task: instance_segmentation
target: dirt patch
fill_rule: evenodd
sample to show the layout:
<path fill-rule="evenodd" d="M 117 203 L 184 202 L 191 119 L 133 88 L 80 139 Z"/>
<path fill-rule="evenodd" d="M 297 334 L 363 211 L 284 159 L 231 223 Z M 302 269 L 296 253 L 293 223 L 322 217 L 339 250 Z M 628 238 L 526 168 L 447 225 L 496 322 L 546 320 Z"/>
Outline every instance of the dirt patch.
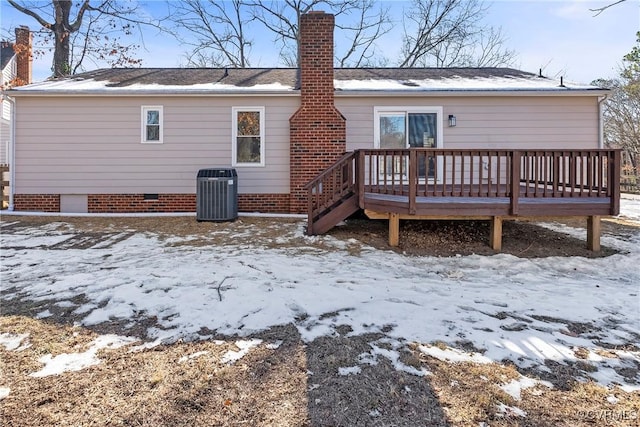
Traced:
<path fill-rule="evenodd" d="M 206 245 L 239 245 L 250 244 L 273 248 L 280 248 L 296 246 L 331 249 L 322 239 L 312 240 L 304 237 L 305 220 L 291 218 L 242 217 L 233 222 L 198 222 L 192 217 L 66 217 L 62 219 L 50 217 L 5 217 L 6 222 L 1 229 L 3 233 L 19 233 L 30 228 L 46 225 L 48 231 L 61 234 L 74 232 L 81 233 L 55 245 L 49 249 L 84 249 L 92 247 L 108 247 L 128 237 L 133 233 L 154 234 L 171 245 L 201 246 Z M 391 250 L 411 256 L 427 256 L 492 255 L 498 253 L 489 247 L 489 221 L 401 221 L 399 247 L 388 246 L 388 222 L 383 220 L 369 220 L 357 214 L 341 225 L 329 231 L 327 235 L 353 244 L 347 246 L 348 250 L 356 253 L 365 245 L 380 249 Z M 586 249 L 586 219 L 564 218 L 532 219 L 518 221 L 505 221 L 503 227 L 503 253 L 525 258 L 560 256 L 605 257 L 619 252 L 613 248 L 602 246 L 600 253 Z M 602 221 L 602 233 L 625 236 L 635 234 L 640 226 L 636 222 Z M 540 221 L 549 222 L 585 229 L 583 240 L 536 225 Z M 189 239 L 172 242 L 174 236 Z"/>
<path fill-rule="evenodd" d="M 413 256 L 442 256 L 446 257 L 462 255 L 492 255 L 498 253 L 489 247 L 489 221 L 461 221 L 450 220 L 416 221 L 408 220 L 400 222 L 400 238 L 398 247 L 388 246 L 388 222 L 384 220 L 369 220 L 356 215 L 342 225 L 331 230 L 329 234 L 340 239 L 356 239 L 367 245 L 381 249 L 386 249 Z M 598 252 L 589 251 L 586 246 L 586 219 L 541 218 L 515 221 L 504 221 L 503 226 L 503 241 L 501 253 L 509 254 L 524 258 L 535 258 L 557 256 L 605 257 L 615 254 L 617 250 L 605 246 Z M 550 222 L 585 229 L 583 240 L 536 225 L 537 221 Z M 637 231 L 639 226 L 633 223 L 602 222 L 602 232 L 617 235 L 630 235 Z"/>

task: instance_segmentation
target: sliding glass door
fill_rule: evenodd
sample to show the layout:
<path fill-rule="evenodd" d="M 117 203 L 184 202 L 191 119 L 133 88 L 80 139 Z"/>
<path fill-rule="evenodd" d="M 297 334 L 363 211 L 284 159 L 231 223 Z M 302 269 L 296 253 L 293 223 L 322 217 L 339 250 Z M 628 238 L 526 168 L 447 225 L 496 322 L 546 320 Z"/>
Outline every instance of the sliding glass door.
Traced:
<path fill-rule="evenodd" d="M 389 149 L 420 148 L 434 148 L 441 147 L 442 133 L 440 127 L 442 112 L 442 107 L 409 108 L 405 109 L 395 108 L 378 107 L 375 112 L 376 120 L 375 144 L 376 148 Z M 386 160 L 385 167 L 380 164 L 381 172 L 385 170 L 388 176 L 389 174 L 408 176 L 408 159 L 393 158 Z M 423 156 L 418 156 L 418 179 L 436 179 L 434 159 Z"/>

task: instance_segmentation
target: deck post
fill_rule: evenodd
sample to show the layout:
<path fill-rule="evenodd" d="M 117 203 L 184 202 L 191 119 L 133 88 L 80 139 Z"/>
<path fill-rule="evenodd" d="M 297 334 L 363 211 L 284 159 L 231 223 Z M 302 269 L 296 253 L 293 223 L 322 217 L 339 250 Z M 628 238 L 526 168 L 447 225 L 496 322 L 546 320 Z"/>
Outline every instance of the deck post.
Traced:
<path fill-rule="evenodd" d="M 365 203 L 365 152 L 361 150 L 356 150 L 357 154 L 356 162 L 356 185 L 358 190 L 359 206 L 360 208 L 364 208 Z"/>
<path fill-rule="evenodd" d="M 389 213 L 389 245 L 396 248 L 399 244 L 399 213 Z"/>
<path fill-rule="evenodd" d="M 609 194 L 611 202 L 610 209 L 610 215 L 615 216 L 620 213 L 620 192 L 621 160 L 621 150 L 613 150 L 609 153 L 607 166 L 609 175 L 608 178 L 608 185 L 610 188 L 610 194 Z"/>
<path fill-rule="evenodd" d="M 518 216 L 518 206 L 520 191 L 520 183 L 521 151 L 512 151 L 511 172 L 511 215 Z"/>
<path fill-rule="evenodd" d="M 502 245 L 502 227 L 503 221 L 502 217 L 496 216 L 491 217 L 490 230 L 490 245 L 493 250 L 497 251 L 501 251 Z"/>
<path fill-rule="evenodd" d="M 409 214 L 416 214 L 416 205 L 417 185 L 418 181 L 417 176 L 418 175 L 417 170 L 418 169 L 417 154 L 415 150 L 411 149 L 409 151 Z"/>
<path fill-rule="evenodd" d="M 601 221 L 601 216 L 589 216 L 587 219 L 587 248 L 592 251 L 596 252 L 600 251 Z"/>
<path fill-rule="evenodd" d="M 316 189 L 315 186 L 308 189 L 307 202 L 307 219 L 308 217 L 307 226 L 307 235 L 313 235 L 313 200 L 312 202 L 313 194 L 313 190 Z"/>

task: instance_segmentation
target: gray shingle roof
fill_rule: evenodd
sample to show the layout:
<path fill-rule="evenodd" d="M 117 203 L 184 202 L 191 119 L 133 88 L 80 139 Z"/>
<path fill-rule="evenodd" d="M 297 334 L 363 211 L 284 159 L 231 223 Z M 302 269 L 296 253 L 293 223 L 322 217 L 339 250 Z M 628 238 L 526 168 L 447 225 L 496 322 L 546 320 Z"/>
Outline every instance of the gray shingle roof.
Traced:
<path fill-rule="evenodd" d="M 108 87 L 127 87 L 135 84 L 150 85 L 168 85 L 189 86 L 199 84 L 217 83 L 241 87 L 251 87 L 257 85 L 280 83 L 285 86 L 293 87 L 296 83 L 297 69 L 262 68 L 240 69 L 210 68 L 132 68 L 130 69 L 103 69 L 87 72 L 70 77 L 70 79 L 92 79 L 98 81 L 108 81 Z"/>
<path fill-rule="evenodd" d="M 15 54 L 12 44 L 4 42 L 2 42 L 2 46 L 0 52 L 0 70 L 4 69 Z"/>
<path fill-rule="evenodd" d="M 119 69 L 102 69 L 83 73 L 66 78 L 56 79 L 17 88 L 16 92 L 47 93 L 125 93 L 136 92 L 176 94 L 183 93 L 194 93 L 211 94 L 236 92 L 291 93 L 300 89 L 298 68 L 252 68 L 248 69 L 224 68 L 125 68 Z M 533 91 L 602 90 L 593 86 L 567 83 L 561 86 L 559 81 L 527 72 L 509 68 L 339 68 L 334 70 L 334 88 L 339 93 L 372 91 L 378 93 L 456 91 L 460 92 L 477 91 Z"/>
<path fill-rule="evenodd" d="M 241 87 L 279 83 L 284 86 L 299 89 L 298 74 L 296 68 L 248 68 L 244 69 L 234 68 L 141 68 L 115 69 L 101 69 L 83 73 L 70 77 L 70 79 L 92 79 L 98 81 L 107 81 L 109 87 L 126 87 L 135 84 L 180 85 L 188 86 L 198 84 L 217 83 Z M 511 77 L 534 78 L 534 74 L 508 68 L 340 68 L 334 70 L 334 76 L 336 80 L 422 80 L 426 79 L 433 80 L 458 77 L 465 78 L 480 78 Z"/>

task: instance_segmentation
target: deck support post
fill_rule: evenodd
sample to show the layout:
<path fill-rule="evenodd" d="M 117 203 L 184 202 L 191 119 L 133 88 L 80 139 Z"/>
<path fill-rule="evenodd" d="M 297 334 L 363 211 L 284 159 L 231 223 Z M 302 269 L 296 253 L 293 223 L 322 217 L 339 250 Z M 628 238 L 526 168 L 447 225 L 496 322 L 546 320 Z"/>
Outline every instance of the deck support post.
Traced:
<path fill-rule="evenodd" d="M 589 216 L 587 219 L 587 248 L 592 251 L 596 252 L 600 251 L 601 222 L 601 216 Z"/>
<path fill-rule="evenodd" d="M 502 245 L 502 227 L 503 221 L 502 217 L 496 216 L 491 217 L 490 230 L 490 245 L 493 250 L 497 251 L 501 251 Z"/>
<path fill-rule="evenodd" d="M 400 218 L 398 213 L 389 213 L 389 245 L 396 248 L 399 244 L 399 222 Z"/>

